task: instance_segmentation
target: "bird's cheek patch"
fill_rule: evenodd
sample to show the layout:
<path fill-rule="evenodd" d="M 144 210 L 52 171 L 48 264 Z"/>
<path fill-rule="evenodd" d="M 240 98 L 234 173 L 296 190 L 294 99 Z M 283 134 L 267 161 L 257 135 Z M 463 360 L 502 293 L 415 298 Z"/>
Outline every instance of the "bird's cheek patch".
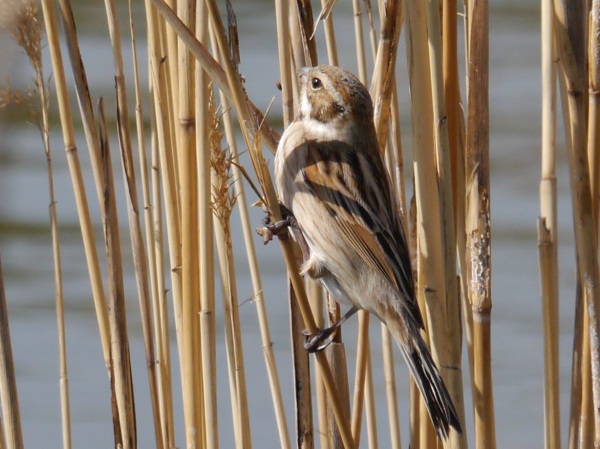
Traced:
<path fill-rule="evenodd" d="M 310 102 L 306 93 L 305 92 L 302 96 L 300 106 L 300 110 L 301 116 L 306 117 L 310 117 L 311 112 L 312 108 Z"/>

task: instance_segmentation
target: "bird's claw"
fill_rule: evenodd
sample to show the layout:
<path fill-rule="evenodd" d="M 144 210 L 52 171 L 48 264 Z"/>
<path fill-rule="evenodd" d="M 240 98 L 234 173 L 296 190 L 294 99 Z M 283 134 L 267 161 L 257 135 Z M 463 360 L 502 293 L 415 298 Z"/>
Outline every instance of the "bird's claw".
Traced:
<path fill-rule="evenodd" d="M 268 216 L 263 219 L 263 226 L 256 229 L 257 234 L 263 237 L 263 245 L 269 243 L 274 237 L 280 234 L 283 230 L 287 228 L 290 224 L 288 219 L 284 219 L 279 221 L 275 223 L 272 223 L 269 216 Z"/>
<path fill-rule="evenodd" d="M 320 329 L 315 332 L 311 332 L 305 329 L 301 333 L 305 336 L 304 347 L 309 353 L 313 353 L 321 351 L 331 344 L 333 342 L 333 338 L 332 334 L 335 332 L 328 328 L 326 329 Z"/>
<path fill-rule="evenodd" d="M 263 226 L 256 229 L 257 234 L 263 237 L 263 245 L 269 243 L 275 236 L 279 235 L 282 231 L 290 226 L 294 226 L 293 216 L 289 210 L 284 206 L 280 204 L 282 215 L 282 220 L 277 222 L 273 223 L 269 215 L 263 218 L 262 225 Z"/>

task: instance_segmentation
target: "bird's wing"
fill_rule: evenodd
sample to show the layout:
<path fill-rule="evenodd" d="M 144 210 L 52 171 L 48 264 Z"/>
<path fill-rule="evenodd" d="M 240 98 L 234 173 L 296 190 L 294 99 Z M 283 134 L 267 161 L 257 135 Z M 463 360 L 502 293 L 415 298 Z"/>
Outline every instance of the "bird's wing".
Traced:
<path fill-rule="evenodd" d="M 408 248 L 396 206 L 392 200 L 388 176 L 377 148 L 366 149 L 359 151 L 342 142 L 308 142 L 306 163 L 302 170 L 304 181 L 313 195 L 322 202 L 335 220 L 344 236 L 366 263 L 392 285 L 400 291 L 402 304 L 416 321 L 422 327 L 422 319 L 415 299 L 411 264 Z"/>

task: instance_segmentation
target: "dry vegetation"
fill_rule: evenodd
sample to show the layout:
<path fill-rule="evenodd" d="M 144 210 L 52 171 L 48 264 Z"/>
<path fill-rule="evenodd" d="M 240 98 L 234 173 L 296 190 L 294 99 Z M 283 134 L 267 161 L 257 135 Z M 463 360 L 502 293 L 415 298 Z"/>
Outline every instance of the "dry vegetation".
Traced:
<path fill-rule="evenodd" d="M 401 448 L 398 404 L 394 360 L 396 354 L 386 329 L 382 327 L 384 379 L 373 379 L 369 316 L 360 313 L 357 345 L 338 338 L 328 349 L 309 357 L 302 347 L 302 329 L 314 330 L 340 314 L 317 286 L 298 275 L 298 251 L 290 237 L 278 239 L 289 274 L 296 391 L 281 391 L 256 251 L 255 223 L 250 223 L 245 189 L 251 184 L 274 221 L 281 217 L 264 151 L 275 151 L 278 134 L 252 102 L 253 92 L 246 92 L 239 71 L 235 12 L 228 2 L 226 18 L 221 15 L 216 1 L 145 0 L 148 61 L 138 61 L 133 19 L 117 16 L 114 0 L 105 0 L 106 17 L 114 58 L 117 129 L 108 126 L 102 101 L 96 109 L 90 96 L 69 0 L 42 0 L 40 12 L 35 1 L 2 0 L 7 12 L 1 28 L 24 48 L 34 70 L 35 87 L 32 94 L 0 89 L 0 104 L 19 102 L 36 111 L 47 157 L 61 370 L 60 381 L 64 448 L 71 448 L 68 377 L 66 349 L 58 220 L 54 201 L 48 115 L 49 101 L 56 102 L 78 213 L 111 395 L 115 447 L 137 448 L 136 418 L 125 304 L 120 221 L 128 220 L 146 356 L 149 391 L 136 391 L 136 395 L 150 395 L 156 448 L 218 447 L 217 402 L 229 400 L 233 411 L 229 425 L 238 448 L 252 447 L 251 408 L 248 402 L 234 252 L 243 250 L 248 258 L 264 356 L 279 437 L 272 447 L 357 448 L 364 423 L 369 447 L 377 447 L 374 401 L 387 401 L 391 446 Z M 427 324 L 427 338 L 464 424 L 466 406 L 475 411 L 473 448 L 496 448 L 491 357 L 491 245 L 488 94 L 489 16 L 488 1 L 384 1 L 374 2 L 354 0 L 357 72 L 374 99 L 376 128 L 412 242 L 419 303 Z M 556 111 L 555 84 L 560 86 L 569 152 L 579 279 L 576 334 L 574 338 L 569 449 L 600 447 L 600 348 L 597 313 L 600 305 L 597 241 L 598 227 L 599 163 L 600 1 L 542 0 L 542 34 L 543 112 L 541 210 L 538 227 L 545 340 L 545 448 L 561 447 L 558 393 L 558 291 L 556 226 L 555 131 Z M 322 62 L 337 63 L 334 26 L 335 2 L 283 1 L 274 2 L 284 126 L 293 119 L 296 95 L 295 68 Z M 23 448 L 4 288 L 0 283 L 0 390 L 2 413 L 0 448 Z M 411 386 L 410 448 L 467 448 L 467 435 L 453 432 L 446 443 L 438 442 L 422 402 Z M 94 199 L 85 191 L 75 138 L 72 91 L 67 87 L 66 70 L 72 73 L 96 187 Z M 399 101 L 395 70 L 408 70 L 412 98 L 410 111 L 414 160 L 402 161 Z M 226 354 L 216 352 L 216 272 L 220 275 Z M 186 435 L 175 434 L 173 375 L 180 374 Z M 217 358 L 226 358 L 230 397 L 217 397 Z M 131 35 L 134 79 L 125 81 L 122 47 L 124 33 Z M 99 201 L 104 247 L 96 246 L 89 201 Z M 233 248 L 230 223 L 232 213 L 240 213 L 246 247 Z M 41 56 L 43 34 L 51 57 L 53 97 L 50 101 Z M 414 164 L 414 200 L 407 203 L 404 170 L 405 164 Z M 317 54 L 313 27 L 323 27 L 328 57 Z M 461 363 L 463 347 L 468 353 L 471 385 L 465 385 Z M 283 396 L 295 397 L 297 417 L 286 415 Z M 407 61 L 396 61 L 401 32 L 407 43 Z M 147 67 L 150 91 L 142 93 L 138 73 Z M 467 90 L 460 93 L 459 65 L 467 68 Z M 117 196 L 127 203 L 128 217 L 117 216 Z M 375 397 L 373 383 L 385 381 L 386 397 Z M 176 353 L 171 355 L 170 322 L 175 322 Z M 240 150 L 250 153 L 251 167 L 239 164 Z M 356 351 L 356 367 L 346 364 L 346 351 Z M 115 191 L 114 176 L 123 176 L 125 191 Z M 466 61 L 458 60 L 458 45 L 466 45 Z M 465 404 L 463 388 L 471 388 L 473 402 Z M 118 150 L 109 146 L 111 132 L 118 136 Z M 369 71 L 366 52 L 371 52 L 375 65 Z M 68 59 L 61 54 L 60 41 L 69 49 Z M 242 135 L 244 148 L 238 149 L 237 132 Z M 347 385 L 351 369 L 355 385 Z"/>

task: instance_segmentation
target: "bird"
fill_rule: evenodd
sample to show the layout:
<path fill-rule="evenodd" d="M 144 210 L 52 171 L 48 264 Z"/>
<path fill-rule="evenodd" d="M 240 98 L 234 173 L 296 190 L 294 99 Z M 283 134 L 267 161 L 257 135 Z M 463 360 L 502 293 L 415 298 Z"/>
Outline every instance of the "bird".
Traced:
<path fill-rule="evenodd" d="M 364 310 L 374 315 L 385 324 L 396 341 L 423 398 L 433 425 L 440 439 L 448 439 L 450 427 L 462 432 L 455 406 L 420 331 L 425 326 L 416 300 L 410 255 L 398 208 L 393 197 L 391 183 L 379 148 L 373 115 L 373 102 L 367 89 L 351 71 L 336 66 L 320 65 L 313 67 L 304 67 L 297 71 L 299 93 L 296 117 L 285 130 L 279 142 L 274 161 L 275 180 L 286 223 L 292 223 L 296 239 L 300 238 L 304 257 L 300 273 L 319 280 L 337 302 L 351 307 L 343 320 L 358 310 Z M 322 348 L 318 341 L 331 330 L 326 329 L 309 344 L 314 351 Z M 274 225 L 274 234 L 282 228 Z"/>

